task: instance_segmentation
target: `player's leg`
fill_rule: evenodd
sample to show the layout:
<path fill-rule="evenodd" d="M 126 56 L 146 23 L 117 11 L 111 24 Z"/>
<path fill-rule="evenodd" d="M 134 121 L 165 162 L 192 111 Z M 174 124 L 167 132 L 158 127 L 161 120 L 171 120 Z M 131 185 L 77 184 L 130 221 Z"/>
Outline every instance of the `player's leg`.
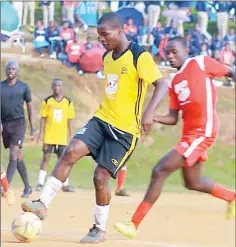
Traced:
<path fill-rule="evenodd" d="M 1 168 L 1 184 L 3 188 L 3 196 L 6 197 L 8 204 L 10 205 L 14 204 L 15 200 L 15 196 L 9 185 L 6 175 L 6 174 L 2 167 Z"/>
<path fill-rule="evenodd" d="M 226 217 L 229 219 L 233 218 L 235 215 L 235 193 L 232 191 L 225 188 L 221 185 L 214 182 L 209 178 L 207 177 L 201 177 L 201 164 L 202 163 L 198 162 L 196 164 L 190 167 L 186 167 L 182 168 L 182 172 L 185 184 L 185 187 L 191 190 L 199 191 L 200 192 L 207 193 L 215 197 L 219 198 L 228 202 L 229 204 L 227 213 Z"/>
<path fill-rule="evenodd" d="M 88 122 L 86 126 L 81 129 L 80 130 L 71 141 L 67 147 L 58 161 L 51 175 L 47 180 L 46 184 L 42 190 L 40 197 L 38 201 L 28 202 L 22 204 L 22 210 L 34 213 L 40 218 L 43 219 L 45 218 L 47 209 L 52 202 L 57 193 L 62 187 L 63 182 L 67 179 L 74 164 L 83 157 L 91 153 L 95 157 L 103 142 L 104 137 L 98 122 L 93 118 Z"/>
<path fill-rule="evenodd" d="M 149 211 L 155 202 L 159 197 L 161 193 L 162 188 L 165 181 L 172 173 L 179 169 L 183 167 L 185 163 L 185 158 L 175 150 L 172 150 L 165 156 L 159 161 L 152 171 L 151 180 L 147 191 L 143 200 L 139 205 L 132 217 L 132 221 L 125 224 L 119 223 L 115 223 L 115 228 L 120 232 L 127 237 L 131 238 L 136 235 L 136 230 L 139 226 L 143 219 Z"/>
<path fill-rule="evenodd" d="M 107 139 L 105 139 L 99 153 L 96 158 L 97 166 L 95 170 L 94 177 L 94 182 L 96 194 L 96 202 L 94 214 L 94 224 L 92 228 L 88 233 L 81 241 L 83 243 L 95 243 L 102 242 L 106 240 L 106 224 L 109 213 L 110 205 L 111 195 L 109 187 L 108 182 L 111 176 L 116 180 L 119 171 L 127 160 L 131 154 L 135 147 L 136 142 L 136 138 L 129 134 L 124 134 L 114 133 L 113 132 L 114 136 L 107 136 Z M 104 129 L 108 130 L 106 129 L 108 124 L 104 124 Z M 105 133 L 109 135 L 109 130 Z"/>
<path fill-rule="evenodd" d="M 22 198 L 28 198 L 32 192 L 32 188 L 29 183 L 27 172 L 27 170 L 24 161 L 23 157 L 23 153 L 21 149 L 19 149 L 17 159 L 17 169 L 19 173 L 24 184 L 24 190 L 22 194 Z"/>
<path fill-rule="evenodd" d="M 115 191 L 115 195 L 118 196 L 129 196 L 129 195 L 126 189 L 123 188 L 126 178 L 127 172 L 127 166 L 125 165 L 126 166 L 122 167 L 118 174 L 117 179 L 117 187 Z"/>
<path fill-rule="evenodd" d="M 94 222 L 93 226 L 85 237 L 81 239 L 80 243 L 95 243 L 104 242 L 106 239 L 106 224 L 109 213 L 110 206 L 111 194 L 109 187 L 109 180 L 111 176 L 111 174 L 107 169 L 103 167 L 98 164 L 95 170 L 93 179 L 95 188 L 96 200 L 96 202 L 94 210 Z"/>
<path fill-rule="evenodd" d="M 71 186 L 69 184 L 69 176 L 65 181 L 62 186 L 62 191 L 67 192 L 75 192 L 75 189 Z M 59 160 L 62 155 L 63 151 L 65 150 L 66 146 L 62 145 L 58 145 L 57 149 L 55 150 L 58 160 Z"/>
<path fill-rule="evenodd" d="M 17 145 L 11 144 L 10 143 L 9 150 L 10 148 L 9 155 L 9 164 L 8 164 L 6 173 L 9 184 L 11 184 L 12 180 L 17 168 L 17 158 L 19 150 L 19 147 Z"/>
<path fill-rule="evenodd" d="M 35 189 L 37 191 L 41 191 L 45 182 L 45 179 L 47 174 L 47 170 L 48 164 L 50 160 L 53 147 L 53 145 L 43 144 L 43 158 L 40 165 L 40 169 L 38 177 L 38 184 Z"/>

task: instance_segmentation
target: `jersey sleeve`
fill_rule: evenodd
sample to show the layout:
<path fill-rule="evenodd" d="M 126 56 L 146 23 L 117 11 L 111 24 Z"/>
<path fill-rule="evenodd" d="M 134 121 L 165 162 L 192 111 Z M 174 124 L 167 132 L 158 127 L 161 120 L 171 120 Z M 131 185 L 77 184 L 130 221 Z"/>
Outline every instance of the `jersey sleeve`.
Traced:
<path fill-rule="evenodd" d="M 28 103 L 32 101 L 31 92 L 29 87 L 26 83 L 25 86 L 26 84 L 25 88 L 24 97 L 24 101 L 26 101 Z"/>
<path fill-rule="evenodd" d="M 147 82 L 149 84 L 150 84 L 164 77 L 158 68 L 150 53 L 148 52 L 143 52 L 139 57 L 137 63 L 137 69 L 139 77 L 140 78 Z"/>
<path fill-rule="evenodd" d="M 208 56 L 205 56 L 204 59 L 205 72 L 209 75 L 213 77 L 217 77 L 226 76 L 228 74 L 229 70 L 229 68 L 228 67 L 224 65 L 212 58 Z"/>
<path fill-rule="evenodd" d="M 74 119 L 75 118 L 75 114 L 73 102 L 70 102 L 68 110 L 68 119 Z"/>
<path fill-rule="evenodd" d="M 172 86 L 169 86 L 168 90 L 169 100 L 169 109 L 175 110 L 179 110 L 180 108 L 176 93 L 175 94 L 174 90 Z"/>
<path fill-rule="evenodd" d="M 48 113 L 47 115 L 47 105 L 45 101 L 43 101 L 40 108 L 40 116 L 44 118 L 47 117 Z"/>

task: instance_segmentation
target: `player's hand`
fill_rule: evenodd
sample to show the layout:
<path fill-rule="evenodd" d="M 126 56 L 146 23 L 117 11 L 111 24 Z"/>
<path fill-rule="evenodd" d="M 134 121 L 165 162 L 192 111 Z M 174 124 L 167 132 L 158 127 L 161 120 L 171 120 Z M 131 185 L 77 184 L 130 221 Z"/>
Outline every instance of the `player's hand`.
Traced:
<path fill-rule="evenodd" d="M 159 116 L 157 115 L 156 114 L 153 118 L 153 120 L 155 123 L 159 123 Z"/>
<path fill-rule="evenodd" d="M 143 134 L 148 135 L 150 135 L 152 127 L 153 119 L 153 112 L 150 110 L 146 109 L 143 114 L 141 123 L 142 127 L 142 130 Z"/>
<path fill-rule="evenodd" d="M 31 141 L 35 141 L 36 137 L 36 129 L 32 129 L 31 132 L 30 139 Z"/>
<path fill-rule="evenodd" d="M 38 145 L 41 141 L 42 143 L 43 137 L 41 133 L 40 132 L 37 138 L 37 141 L 36 141 Z"/>

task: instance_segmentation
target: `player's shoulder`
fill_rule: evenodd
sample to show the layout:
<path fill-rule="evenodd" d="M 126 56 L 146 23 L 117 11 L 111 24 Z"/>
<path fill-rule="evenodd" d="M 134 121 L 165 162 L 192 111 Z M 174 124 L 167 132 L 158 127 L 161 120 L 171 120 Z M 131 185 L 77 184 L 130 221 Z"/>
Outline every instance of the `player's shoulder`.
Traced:
<path fill-rule="evenodd" d="M 68 103 L 69 106 L 72 102 L 72 100 L 66 96 L 64 96 L 64 98 Z"/>
<path fill-rule="evenodd" d="M 19 80 L 17 80 L 18 87 L 19 86 L 24 87 L 28 87 L 28 84 L 26 82 Z"/>
<path fill-rule="evenodd" d="M 138 59 L 139 59 L 141 55 L 146 53 L 147 55 L 148 53 L 143 46 L 139 45 L 140 44 L 134 43 L 132 42 L 129 48 L 129 49 L 133 56 L 133 63 L 136 69 L 137 67 Z"/>
<path fill-rule="evenodd" d="M 45 100 L 42 102 L 45 102 L 47 104 L 50 100 L 54 99 L 53 96 L 54 95 L 51 95 L 49 96 L 43 99 Z"/>
<path fill-rule="evenodd" d="M 104 62 L 104 60 L 107 56 L 109 53 L 110 55 L 112 51 L 110 50 L 108 50 L 104 52 L 102 59 Z"/>

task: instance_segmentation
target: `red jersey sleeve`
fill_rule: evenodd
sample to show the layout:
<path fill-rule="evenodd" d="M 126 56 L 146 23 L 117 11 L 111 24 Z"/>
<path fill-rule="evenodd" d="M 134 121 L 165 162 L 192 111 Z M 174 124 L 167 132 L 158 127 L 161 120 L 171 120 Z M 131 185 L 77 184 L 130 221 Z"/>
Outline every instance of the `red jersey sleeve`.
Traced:
<path fill-rule="evenodd" d="M 168 89 L 169 99 L 169 109 L 175 110 L 179 110 L 180 109 L 179 104 L 176 93 L 174 91 L 173 87 L 169 87 Z"/>
<path fill-rule="evenodd" d="M 212 58 L 208 56 L 205 56 L 204 58 L 205 72 L 209 75 L 215 77 L 215 76 L 217 77 L 226 76 L 228 74 L 229 70 L 229 68 L 228 67 L 224 65 Z"/>

